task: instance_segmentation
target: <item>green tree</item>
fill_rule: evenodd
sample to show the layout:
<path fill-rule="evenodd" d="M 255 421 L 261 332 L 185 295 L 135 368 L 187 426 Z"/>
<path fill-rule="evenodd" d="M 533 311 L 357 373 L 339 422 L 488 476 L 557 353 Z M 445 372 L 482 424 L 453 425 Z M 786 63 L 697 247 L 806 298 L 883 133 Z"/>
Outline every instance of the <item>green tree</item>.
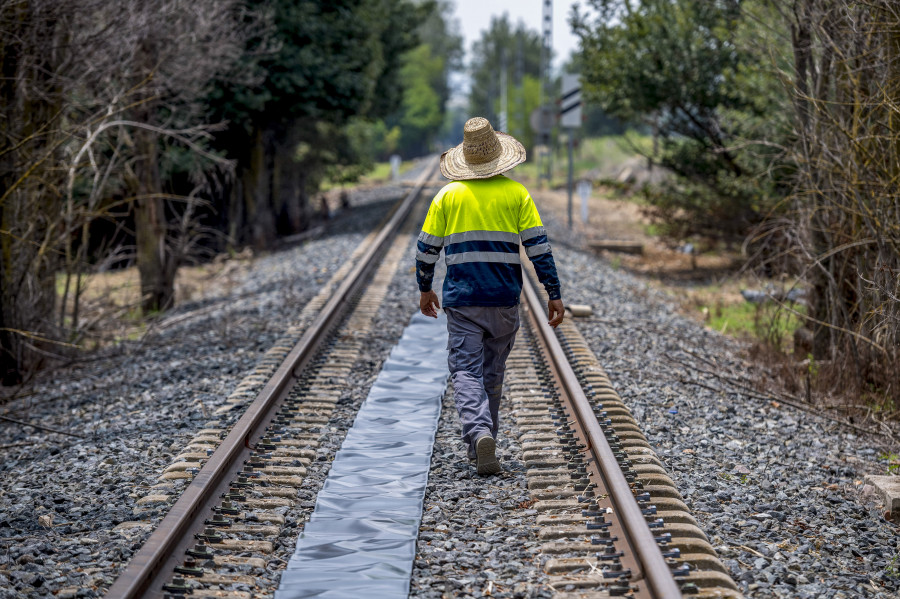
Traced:
<path fill-rule="evenodd" d="M 501 71 L 505 69 L 509 104 L 507 109 L 509 132 L 531 147 L 532 143 L 526 143 L 523 138 L 530 138 L 529 116 L 532 109 L 537 106 L 539 85 L 535 88 L 534 83 L 540 81 L 541 38 L 539 32 L 528 29 L 521 21 L 513 28 L 506 13 L 499 17 L 493 17 L 490 26 L 472 46 L 472 57 L 469 69 L 471 82 L 469 101 L 470 114 L 487 117 L 495 127 L 499 127 Z"/>
<path fill-rule="evenodd" d="M 446 112 L 446 105 L 451 95 L 450 79 L 451 73 L 461 71 L 463 67 L 463 39 L 459 31 L 458 23 L 452 18 L 453 10 L 453 3 L 447 0 L 438 0 L 432 3 L 432 8 L 419 27 L 418 32 L 421 42 L 429 46 L 431 56 L 441 59 L 440 68 L 430 71 L 429 80 L 431 86 L 438 96 L 440 111 L 443 116 Z"/>
<path fill-rule="evenodd" d="M 759 33 L 760 24 L 743 18 L 740 0 L 590 0 L 595 17 L 576 11 L 572 20 L 583 46 L 585 97 L 618 120 L 646 126 L 659 136 L 659 153 L 652 158 L 679 176 L 664 187 L 647 191 L 673 233 L 679 235 L 695 232 L 728 239 L 740 236 L 761 219 L 775 201 L 780 183 L 770 167 L 780 159 L 788 128 L 778 112 L 784 110 L 783 94 L 777 92 L 777 79 L 767 67 L 770 61 L 746 39 Z"/>
<path fill-rule="evenodd" d="M 622 135 L 628 130 L 628 126 L 617 119 L 607 114 L 602 108 L 591 102 L 582 102 L 583 122 L 581 134 L 586 137 L 595 137 L 613 135 Z M 564 73 L 575 74 L 581 76 L 584 72 L 584 62 L 582 53 L 577 51 L 571 54 L 560 70 Z"/>
<path fill-rule="evenodd" d="M 332 1 L 256 0 L 253 4 L 268 8 L 272 15 L 272 31 L 248 44 L 245 53 L 245 67 L 260 73 L 260 85 L 235 85 L 223 79 L 211 99 L 218 117 L 231 123 L 228 131 L 217 137 L 217 145 L 238 161 L 238 176 L 226 206 L 230 239 L 264 248 L 280 232 L 291 233 L 308 226 L 310 209 L 307 198 L 315 192 L 329 165 L 349 164 L 353 159 L 352 146 L 339 139 L 350 117 L 381 118 L 393 111 L 402 101 L 401 56 L 417 44 L 416 29 L 428 8 L 407 0 L 350 0 Z"/>
<path fill-rule="evenodd" d="M 533 148 L 537 140 L 537 136 L 532 129 L 530 123 L 530 114 L 539 107 L 541 82 L 534 76 L 525 74 L 519 85 L 509 90 L 508 129 L 527 148 Z M 500 109 L 500 98 L 495 103 L 495 109 L 498 113 Z"/>
<path fill-rule="evenodd" d="M 422 44 L 405 55 L 405 63 L 401 71 L 401 77 L 405 84 L 405 87 L 399 124 L 401 132 L 401 149 L 408 154 L 424 154 L 429 148 L 431 140 L 438 132 L 444 120 L 443 104 L 438 91 L 433 84 L 433 73 L 444 73 L 444 61 L 442 57 L 434 55 L 430 44 Z"/>
<path fill-rule="evenodd" d="M 400 79 L 403 90 L 403 97 L 398 110 L 386 119 L 386 125 L 389 131 L 399 131 L 400 137 L 396 150 L 406 156 L 415 156 L 424 154 L 431 150 L 444 125 L 446 117 L 446 106 L 450 96 L 450 75 L 462 68 L 462 38 L 456 31 L 456 23 L 451 19 L 452 5 L 445 0 L 436 2 L 424 2 L 421 7 L 428 12 L 416 31 L 422 43 L 403 55 Z"/>

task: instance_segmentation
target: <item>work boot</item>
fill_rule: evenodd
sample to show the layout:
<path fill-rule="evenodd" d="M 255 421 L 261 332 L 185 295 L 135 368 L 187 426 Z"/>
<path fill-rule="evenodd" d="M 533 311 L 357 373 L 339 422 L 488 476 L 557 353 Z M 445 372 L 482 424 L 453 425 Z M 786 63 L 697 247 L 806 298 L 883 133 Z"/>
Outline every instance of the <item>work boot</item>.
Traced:
<path fill-rule="evenodd" d="M 501 466 L 495 454 L 496 448 L 496 443 L 491 435 L 483 435 L 477 439 L 475 445 L 477 473 L 483 475 L 496 474 L 501 472 Z"/>

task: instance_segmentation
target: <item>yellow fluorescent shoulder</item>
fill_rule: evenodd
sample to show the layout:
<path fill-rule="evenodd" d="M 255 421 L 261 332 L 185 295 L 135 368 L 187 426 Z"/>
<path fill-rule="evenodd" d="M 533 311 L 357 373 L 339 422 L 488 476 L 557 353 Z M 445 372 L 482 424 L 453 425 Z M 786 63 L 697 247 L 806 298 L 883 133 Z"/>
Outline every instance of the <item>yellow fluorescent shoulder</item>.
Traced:
<path fill-rule="evenodd" d="M 515 233 L 541 222 L 526 189 L 522 185 L 503 176 L 497 176 L 488 179 L 480 180 L 456 181 L 445 186 L 435 197 L 423 230 L 429 234 L 442 236 L 469 231 L 485 230 Z M 443 232 L 434 232 L 441 228 L 442 223 Z"/>

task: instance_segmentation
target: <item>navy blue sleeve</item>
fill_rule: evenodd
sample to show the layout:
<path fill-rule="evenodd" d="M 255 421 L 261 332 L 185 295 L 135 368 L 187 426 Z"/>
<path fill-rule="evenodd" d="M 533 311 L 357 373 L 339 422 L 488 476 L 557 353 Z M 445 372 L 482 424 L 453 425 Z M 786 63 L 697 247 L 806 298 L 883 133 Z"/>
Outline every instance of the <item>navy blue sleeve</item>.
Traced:
<path fill-rule="evenodd" d="M 441 246 L 429 244 L 424 241 L 426 239 L 433 242 L 439 239 L 422 232 L 419 236 L 417 243 L 416 264 L 416 276 L 418 287 L 421 292 L 427 292 L 432 290 L 432 288 L 435 266 L 440 256 Z"/>
<path fill-rule="evenodd" d="M 544 287 L 550 300 L 554 300 L 561 299 L 561 287 L 552 253 L 548 252 L 530 259 L 531 260 L 539 280 Z"/>
<path fill-rule="evenodd" d="M 538 278 L 551 300 L 561 299 L 561 287 L 546 231 L 543 226 L 528 228 L 521 232 L 520 236 L 527 255 L 534 267 Z"/>

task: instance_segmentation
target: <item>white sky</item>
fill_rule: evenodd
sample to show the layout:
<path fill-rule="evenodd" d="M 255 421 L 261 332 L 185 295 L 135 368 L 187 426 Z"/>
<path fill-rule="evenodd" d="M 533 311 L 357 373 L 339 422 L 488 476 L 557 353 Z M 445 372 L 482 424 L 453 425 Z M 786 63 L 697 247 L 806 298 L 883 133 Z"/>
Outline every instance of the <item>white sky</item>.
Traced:
<path fill-rule="evenodd" d="M 460 32 L 464 37 L 467 63 L 472 44 L 480 38 L 483 31 L 488 30 L 492 16 L 501 16 L 505 11 L 508 15 L 513 26 L 522 20 L 527 27 L 541 33 L 542 15 L 544 0 L 451 0 L 455 5 L 455 16 L 460 26 Z M 578 39 L 572 32 L 568 22 L 572 4 L 578 4 L 577 0 L 553 0 L 553 22 L 552 41 L 556 56 L 553 65 L 557 70 L 568 57 L 570 53 L 578 48 Z M 585 8 L 585 3 L 581 1 L 581 7 Z"/>

